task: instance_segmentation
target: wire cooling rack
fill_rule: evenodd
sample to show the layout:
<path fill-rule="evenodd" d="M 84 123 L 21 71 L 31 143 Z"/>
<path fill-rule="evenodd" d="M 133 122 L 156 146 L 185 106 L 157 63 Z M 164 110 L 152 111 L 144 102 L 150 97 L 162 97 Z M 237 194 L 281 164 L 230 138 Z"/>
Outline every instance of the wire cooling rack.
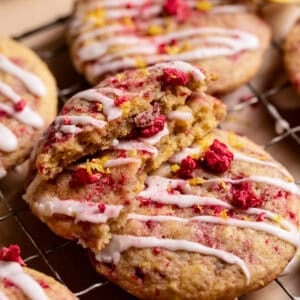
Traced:
<path fill-rule="evenodd" d="M 17 170 L 0 184 L 0 247 L 13 243 L 21 245 L 25 261 L 29 266 L 53 276 L 58 280 L 66 285 L 81 299 L 99 299 L 100 294 L 102 299 L 119 300 L 131 300 L 136 299 L 114 286 L 95 272 L 91 266 L 83 250 L 73 242 L 63 240 L 52 234 L 48 228 L 31 215 L 26 205 L 21 199 L 22 191 L 15 186 L 22 187 L 23 179 Z M 236 102 L 228 108 L 229 115 L 245 111 L 255 105 L 261 104 L 266 112 L 273 121 L 277 133 L 263 145 L 268 148 L 288 140 L 300 146 L 300 126 L 292 124 L 285 118 L 271 101 L 272 97 L 277 95 L 283 91 L 290 88 L 290 83 L 287 81 L 262 92 L 251 82 L 245 86 L 251 92 L 246 101 Z M 72 69 L 66 44 L 64 42 L 54 47 L 40 48 L 36 49 L 39 55 L 48 63 L 58 80 L 60 105 L 62 105 L 69 96 L 86 87 L 87 83 Z M 33 38 L 57 27 L 64 27 L 69 17 L 63 17 L 53 22 L 14 37 L 20 41 Z M 278 279 L 273 284 L 283 295 L 275 299 L 296 299 L 284 280 Z M 276 51 L 281 52 L 280 44 L 273 42 L 272 47 Z M 263 299 L 260 295 L 250 299 Z"/>

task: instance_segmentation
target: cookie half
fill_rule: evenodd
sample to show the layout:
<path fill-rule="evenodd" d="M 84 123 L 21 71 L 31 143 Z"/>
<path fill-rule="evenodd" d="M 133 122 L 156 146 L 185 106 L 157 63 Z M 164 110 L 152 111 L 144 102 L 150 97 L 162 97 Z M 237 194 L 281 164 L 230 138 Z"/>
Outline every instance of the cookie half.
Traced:
<path fill-rule="evenodd" d="M 128 1 L 115 2 L 101 1 L 78 1 L 75 10 L 69 31 L 70 46 L 74 64 L 79 72 L 85 75 L 88 80 L 93 84 L 97 83 L 108 74 L 113 74 L 122 70 L 132 68 L 137 68 L 163 61 L 181 60 L 189 62 L 196 66 L 200 66 L 209 72 L 215 73 L 219 80 L 210 83 L 208 93 L 224 93 L 232 90 L 249 80 L 255 75 L 261 64 L 263 55 L 269 44 L 270 36 L 270 30 L 266 24 L 256 16 L 247 12 L 243 6 L 214 6 L 208 2 L 203 3 L 195 1 L 167 1 L 134 1 L 128 5 Z"/>
<path fill-rule="evenodd" d="M 38 139 L 42 130 L 46 128 L 54 118 L 56 114 L 57 99 L 56 90 L 56 85 L 53 77 L 44 63 L 31 50 L 20 44 L 12 40 L 4 38 L 0 38 L 0 178 L 5 176 L 8 170 L 21 163 L 26 159 L 34 144 Z"/>
<path fill-rule="evenodd" d="M 198 135 L 203 134 L 216 126 L 217 122 L 224 114 L 224 107 L 211 98 L 205 97 L 203 109 L 199 103 L 197 109 L 190 108 L 185 106 L 186 102 L 191 98 L 193 93 L 201 93 L 205 89 L 208 78 L 203 72 L 187 63 L 178 61 L 176 62 L 164 63 L 140 70 L 130 70 L 106 79 L 94 88 L 79 93 L 72 97 L 65 105 L 60 114 L 51 125 L 45 134 L 38 147 L 35 163 L 39 174 L 45 179 L 52 178 L 70 164 L 83 157 L 111 147 L 115 139 L 124 138 L 131 135 L 136 136 L 150 144 L 167 143 L 165 136 L 172 133 L 178 127 L 168 127 L 168 121 L 181 119 L 183 126 L 187 131 L 186 137 L 191 136 L 188 131 L 193 124 L 199 128 Z"/>
<path fill-rule="evenodd" d="M 20 255 L 20 248 L 16 245 L 12 245 L 7 248 L 5 247 L 0 250 L 0 300 L 24 300 L 28 299 L 37 300 L 74 300 L 79 298 L 74 295 L 64 286 L 52 278 L 34 270 L 23 266 L 25 265 Z"/>
<path fill-rule="evenodd" d="M 286 69 L 288 73 L 290 79 L 298 93 L 300 93 L 300 38 L 300 19 L 294 26 L 288 34 L 284 45 L 284 60 Z"/>
<path fill-rule="evenodd" d="M 225 109 L 223 104 L 215 98 L 202 93 L 188 96 L 184 103 L 174 106 L 174 110 L 167 112 L 156 105 L 149 110 L 140 113 L 134 118 L 136 125 L 126 137 L 115 138 L 110 148 L 87 156 L 81 153 L 82 157 L 75 163 L 67 165 L 54 179 L 46 180 L 38 173 L 32 179 L 24 197 L 34 213 L 47 224 L 55 233 L 66 238 L 78 240 L 86 246 L 99 249 L 103 248 L 111 238 L 110 229 L 110 224 L 115 222 L 122 223 L 122 216 L 132 210 L 131 198 L 144 189 L 144 182 L 148 173 L 156 169 L 176 152 L 191 145 L 195 138 L 200 138 L 208 131 L 215 127 L 225 116 Z"/>
<path fill-rule="evenodd" d="M 112 237 L 109 244 L 102 251 L 96 250 L 92 259 L 99 273 L 141 299 L 232 299 L 264 286 L 276 278 L 283 270 L 295 254 L 299 243 L 298 227 L 299 223 L 299 203 L 300 191 L 285 168 L 275 161 L 262 149 L 247 139 L 224 131 L 213 131 L 204 138 L 195 142 L 193 146 L 179 152 L 146 179 L 146 188 L 132 200 L 133 211 L 127 215 L 125 224 L 121 226 L 111 226 Z"/>

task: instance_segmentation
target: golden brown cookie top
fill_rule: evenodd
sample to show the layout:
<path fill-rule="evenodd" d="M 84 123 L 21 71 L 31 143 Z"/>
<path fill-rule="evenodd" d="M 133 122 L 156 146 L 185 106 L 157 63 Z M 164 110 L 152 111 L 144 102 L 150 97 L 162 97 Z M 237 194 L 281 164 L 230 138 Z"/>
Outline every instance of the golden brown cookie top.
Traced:
<path fill-rule="evenodd" d="M 73 300 L 77 299 L 68 289 L 56 281 L 54 279 L 36 271 L 25 267 L 25 263 L 20 256 L 20 248 L 16 245 L 12 245 L 7 248 L 3 247 L 0 251 L 0 296 L 1 300 L 23 300 L 21 299 L 44 300 L 58 299 L 65 300 Z"/>
<path fill-rule="evenodd" d="M 0 138 L 0 177 L 5 175 L 6 171 L 24 160 L 27 156 L 34 143 L 38 138 L 41 131 L 51 122 L 55 115 L 57 102 L 56 95 L 56 88 L 54 80 L 48 69 L 33 52 L 17 42 L 4 38 L 0 38 Z"/>
<path fill-rule="evenodd" d="M 218 74 L 221 82 L 212 82 L 209 91 L 215 93 L 228 91 L 250 79 L 257 70 L 270 38 L 270 32 L 267 26 L 257 17 L 247 12 L 245 7 L 237 5 L 213 6 L 208 1 L 135 1 L 131 2 L 123 1 L 119 3 L 104 1 L 78 2 L 70 28 L 71 51 L 74 63 L 78 70 L 84 74 L 90 82 L 96 83 L 108 74 L 114 74 L 121 70 L 154 64 L 161 61 L 184 60 Z M 229 68 L 231 77 L 227 75 Z"/>
<path fill-rule="evenodd" d="M 134 128 L 143 128 L 148 126 L 141 121 L 143 114 L 165 115 L 184 104 L 190 99 L 193 92 L 202 92 L 210 75 L 206 76 L 201 70 L 185 62 L 177 61 L 176 62 L 164 63 L 138 70 L 129 70 L 106 79 L 94 88 L 76 94 L 66 103 L 61 112 L 46 132 L 37 150 L 36 167 L 41 176 L 47 179 L 53 177 L 66 166 L 82 157 L 110 147 L 115 139 L 123 138 L 130 134 Z M 167 131 L 167 127 L 153 126 L 151 131 L 143 131 L 142 136 L 146 138 L 162 137 Z M 156 123 L 165 124 L 166 117 Z M 212 97 L 209 101 L 215 101 Z M 207 130 L 212 127 L 208 126 Z"/>
<path fill-rule="evenodd" d="M 147 177 L 145 189 L 133 200 L 133 210 L 127 217 L 127 222 L 122 226 L 112 227 L 112 237 L 109 244 L 101 251 L 95 251 L 95 261 L 98 271 L 139 297 L 150 298 L 155 296 L 159 288 L 159 299 L 168 299 L 167 294 L 184 299 L 223 299 L 224 295 L 231 295 L 230 299 L 262 286 L 277 277 L 294 255 L 299 243 L 299 222 L 300 210 L 299 203 L 300 191 L 288 172 L 259 147 L 247 139 L 228 132 L 215 130 L 192 146 L 178 153 L 159 169 Z M 204 284 L 208 277 L 211 284 Z M 197 281 L 192 280 L 197 275 Z M 177 289 L 178 283 L 182 288 Z M 186 298 L 186 293 L 191 296 Z"/>

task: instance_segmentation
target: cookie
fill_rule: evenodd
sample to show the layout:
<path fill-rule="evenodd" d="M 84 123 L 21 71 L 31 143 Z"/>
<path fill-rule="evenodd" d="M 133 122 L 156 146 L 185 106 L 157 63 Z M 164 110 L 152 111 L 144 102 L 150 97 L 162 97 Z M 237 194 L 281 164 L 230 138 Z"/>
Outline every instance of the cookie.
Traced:
<path fill-rule="evenodd" d="M 133 209 L 126 217 L 126 222 L 121 226 L 111 226 L 112 237 L 105 249 L 93 251 L 92 260 L 98 272 L 140 299 L 204 299 L 232 299 L 264 286 L 276 278 L 283 270 L 295 254 L 299 241 L 298 229 L 299 221 L 299 201 L 300 191 L 287 171 L 258 146 L 247 139 L 228 132 L 215 130 L 189 147 L 176 154 L 165 164 L 148 176 L 145 189 L 130 201 Z"/>
<path fill-rule="evenodd" d="M 63 300 L 74 300 L 79 298 L 74 295 L 64 286 L 52 278 L 34 270 L 26 267 L 24 267 L 25 263 L 20 256 L 20 248 L 16 245 L 12 245 L 7 248 L 5 247 L 0 250 L 0 300 L 24 300 L 28 299 L 37 300 L 54 300 L 58 299 Z"/>
<path fill-rule="evenodd" d="M 108 74 L 115 73 L 124 69 L 136 68 L 164 61 L 180 60 L 187 61 L 217 75 L 218 80 L 209 85 L 208 93 L 226 93 L 251 79 L 260 67 L 264 53 L 269 44 L 270 36 L 270 31 L 267 25 L 255 15 L 246 12 L 243 6 L 214 6 L 208 2 L 184 1 L 168 1 L 129 1 L 114 2 L 104 1 L 77 1 L 73 18 L 70 25 L 69 34 L 71 53 L 75 67 L 93 84 L 97 83 Z"/>
<path fill-rule="evenodd" d="M 54 121 L 45 134 L 38 147 L 35 162 L 37 170 L 43 179 L 48 179 L 52 178 L 70 164 L 84 156 L 90 155 L 102 150 L 109 149 L 115 140 L 131 135 L 135 136 L 151 145 L 155 144 L 166 145 L 172 142 L 167 139 L 168 134 L 172 134 L 177 129 L 182 133 L 186 131 L 184 139 L 188 142 L 194 135 L 188 131 L 194 126 L 198 128 L 197 134 L 200 135 L 215 127 L 224 114 L 224 107 L 211 98 L 205 98 L 203 108 L 201 108 L 201 95 L 196 102 L 189 107 L 185 103 L 196 93 L 200 93 L 205 87 L 205 82 L 209 77 L 205 77 L 204 73 L 197 68 L 187 63 L 178 61 L 176 62 L 164 63 L 140 70 L 129 70 L 106 79 L 94 88 L 76 94 L 66 103 L 60 114 Z M 197 105 L 197 109 L 193 109 L 193 105 Z"/>
<path fill-rule="evenodd" d="M 143 190 L 145 179 L 148 173 L 156 169 L 176 152 L 189 146 L 195 138 L 200 138 L 208 131 L 214 128 L 225 116 L 225 105 L 211 96 L 195 93 L 174 106 L 171 112 L 155 104 L 151 109 L 140 113 L 134 118 L 136 125 L 126 137 L 115 138 L 110 148 L 87 156 L 85 152 L 80 153 L 81 157 L 77 162 L 66 166 L 55 178 L 48 180 L 44 180 L 40 173 L 33 177 L 24 197 L 34 213 L 41 219 L 57 234 L 65 238 L 78 240 L 90 247 L 100 249 L 110 240 L 110 224 L 123 215 L 127 211 L 131 210 L 130 199 Z M 168 98 L 168 104 L 175 103 L 176 99 Z M 149 91 L 149 85 L 143 86 L 143 91 Z M 149 100 L 162 98 L 150 96 Z M 150 85 L 152 93 L 154 91 L 153 85 Z M 163 102 L 155 102 L 161 106 Z M 118 126 L 124 129 L 124 124 Z M 160 130 L 157 134 L 156 126 Z M 167 92 L 166 86 L 163 95 Z M 87 131 L 87 135 L 92 133 Z"/>
<path fill-rule="evenodd" d="M 30 50 L 24 46 L 12 40 L 5 38 L 0 38 L 0 178 L 5 176 L 8 170 L 21 163 L 26 159 L 34 144 L 38 139 L 42 130 L 46 128 L 54 118 L 56 114 L 57 99 L 56 94 L 56 84 L 46 65 Z"/>
<path fill-rule="evenodd" d="M 300 46 L 299 48 L 300 40 L 300 20 L 299 20 L 290 31 L 287 36 L 284 46 L 284 59 L 285 67 L 288 73 L 289 77 L 291 81 L 298 93 L 300 93 Z"/>

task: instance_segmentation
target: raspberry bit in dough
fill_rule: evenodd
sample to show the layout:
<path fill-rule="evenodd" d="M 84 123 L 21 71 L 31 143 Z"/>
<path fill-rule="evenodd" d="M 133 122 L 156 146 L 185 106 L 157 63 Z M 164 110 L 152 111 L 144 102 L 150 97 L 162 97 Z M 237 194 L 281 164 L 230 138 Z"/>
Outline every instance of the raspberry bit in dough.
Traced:
<path fill-rule="evenodd" d="M 187 19 L 189 17 L 190 13 L 190 9 L 186 2 L 186 0 L 166 0 L 165 4 L 164 5 L 164 11 L 168 14 L 174 16 L 176 16 L 178 21 L 183 21 Z"/>
<path fill-rule="evenodd" d="M 234 156 L 232 152 L 230 152 L 227 146 L 216 139 L 215 139 L 213 143 L 205 153 L 202 159 L 202 164 L 204 168 L 213 173 L 223 173 L 227 171 L 229 169 L 234 158 Z"/>
<path fill-rule="evenodd" d="M 182 71 L 172 68 L 167 68 L 163 70 L 165 71 L 161 77 L 162 82 L 165 84 L 175 86 L 185 86 L 188 84 L 189 78 L 189 74 L 186 73 Z"/>
<path fill-rule="evenodd" d="M 17 245 L 11 245 L 7 248 L 8 247 L 3 247 L 0 251 L 0 260 L 5 261 L 16 262 L 22 266 L 25 266 L 25 262 L 23 260 L 20 255 L 20 247 Z"/>
<path fill-rule="evenodd" d="M 151 137 L 155 135 L 159 132 L 163 130 L 166 121 L 166 117 L 165 115 L 161 115 L 156 118 L 151 126 L 143 128 L 140 131 L 141 136 L 147 138 L 147 137 Z"/>
<path fill-rule="evenodd" d="M 247 209 L 253 207 L 261 207 L 263 203 L 262 199 L 257 197 L 254 193 L 252 189 L 252 186 L 250 182 L 242 182 L 237 184 L 233 184 L 230 190 L 232 204 L 238 208 L 243 209 Z"/>
<path fill-rule="evenodd" d="M 193 171 L 196 169 L 197 165 L 196 161 L 190 156 L 187 156 L 186 158 L 182 160 L 180 167 L 180 168 L 178 171 L 178 176 L 185 179 L 192 178 L 193 176 Z"/>

